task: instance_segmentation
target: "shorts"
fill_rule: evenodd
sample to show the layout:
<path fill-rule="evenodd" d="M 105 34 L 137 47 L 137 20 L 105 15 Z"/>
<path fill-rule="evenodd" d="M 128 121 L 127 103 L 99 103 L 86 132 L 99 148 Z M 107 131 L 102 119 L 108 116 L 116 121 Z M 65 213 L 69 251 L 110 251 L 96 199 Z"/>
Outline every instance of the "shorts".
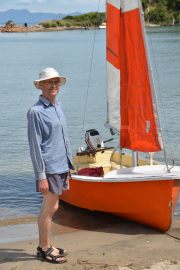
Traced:
<path fill-rule="evenodd" d="M 56 195 L 61 195 L 63 192 L 64 191 L 69 189 L 69 185 L 68 172 L 60 174 L 46 174 L 46 177 L 48 181 L 49 187 L 49 191 Z M 38 184 L 36 188 L 36 189 L 38 193 Z"/>

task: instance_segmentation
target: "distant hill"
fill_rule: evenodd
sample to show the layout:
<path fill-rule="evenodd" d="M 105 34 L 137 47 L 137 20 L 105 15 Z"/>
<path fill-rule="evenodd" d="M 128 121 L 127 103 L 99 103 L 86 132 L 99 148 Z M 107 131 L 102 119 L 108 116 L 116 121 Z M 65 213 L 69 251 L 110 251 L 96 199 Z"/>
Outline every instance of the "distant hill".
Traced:
<path fill-rule="evenodd" d="M 82 13 L 76 12 L 68 14 L 58 13 L 51 13 L 39 12 L 33 13 L 25 9 L 17 10 L 11 9 L 9 10 L 0 12 L 0 24 L 4 24 L 9 20 L 11 20 L 17 24 L 25 24 L 23 23 L 32 24 L 37 24 L 42 21 L 47 20 L 52 20 L 61 19 L 66 16 L 68 15 L 77 16 L 75 15 L 79 15 Z"/>

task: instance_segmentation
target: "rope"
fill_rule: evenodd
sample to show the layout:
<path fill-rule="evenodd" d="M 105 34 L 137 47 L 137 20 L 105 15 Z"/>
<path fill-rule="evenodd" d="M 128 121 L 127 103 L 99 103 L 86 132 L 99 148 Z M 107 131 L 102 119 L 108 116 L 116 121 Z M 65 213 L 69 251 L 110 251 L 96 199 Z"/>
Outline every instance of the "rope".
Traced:
<path fill-rule="evenodd" d="M 89 94 L 90 82 L 92 69 L 94 56 L 95 46 L 95 42 L 96 38 L 97 28 L 95 28 L 93 39 L 92 55 L 91 56 L 90 66 L 88 78 L 88 82 L 86 91 L 85 104 L 83 117 L 83 121 L 81 135 L 81 144 L 80 144 L 81 146 L 84 138 L 84 129 L 86 117 L 87 107 L 87 103 Z M 100 8 L 100 4 L 101 0 L 98 1 L 97 15 L 97 18 L 96 19 L 98 23 L 98 13 Z"/>

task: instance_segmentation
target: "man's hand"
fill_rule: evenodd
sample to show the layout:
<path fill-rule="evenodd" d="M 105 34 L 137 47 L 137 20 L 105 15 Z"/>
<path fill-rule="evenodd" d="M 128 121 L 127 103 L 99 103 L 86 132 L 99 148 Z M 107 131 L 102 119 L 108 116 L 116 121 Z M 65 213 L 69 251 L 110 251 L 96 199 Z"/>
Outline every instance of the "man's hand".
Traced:
<path fill-rule="evenodd" d="M 46 179 L 41 179 L 43 180 L 38 180 L 38 191 L 44 194 L 44 195 L 48 193 L 49 189 L 49 187 L 48 180 Z"/>

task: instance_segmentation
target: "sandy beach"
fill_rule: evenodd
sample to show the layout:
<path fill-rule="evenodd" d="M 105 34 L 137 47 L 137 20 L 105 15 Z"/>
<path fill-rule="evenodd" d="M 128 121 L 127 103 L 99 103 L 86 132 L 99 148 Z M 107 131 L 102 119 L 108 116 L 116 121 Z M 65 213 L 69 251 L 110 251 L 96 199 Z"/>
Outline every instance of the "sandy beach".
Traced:
<path fill-rule="evenodd" d="M 101 270 L 99 269 L 113 270 L 180 270 L 180 218 L 176 217 L 173 222 L 172 228 L 165 234 L 159 232 L 150 228 L 111 216 L 99 213 L 95 213 L 64 205 L 63 205 L 54 217 L 52 229 L 52 242 L 55 246 L 65 248 L 69 253 L 67 262 L 63 264 L 59 265 L 38 261 L 35 256 L 37 244 L 37 239 L 33 239 L 32 233 L 32 240 L 25 240 L 16 242 L 0 244 L 0 269 L 7 270 L 44 270 L 48 269 L 79 270 Z M 24 228 L 28 230 L 28 225 L 24 223 Z"/>

